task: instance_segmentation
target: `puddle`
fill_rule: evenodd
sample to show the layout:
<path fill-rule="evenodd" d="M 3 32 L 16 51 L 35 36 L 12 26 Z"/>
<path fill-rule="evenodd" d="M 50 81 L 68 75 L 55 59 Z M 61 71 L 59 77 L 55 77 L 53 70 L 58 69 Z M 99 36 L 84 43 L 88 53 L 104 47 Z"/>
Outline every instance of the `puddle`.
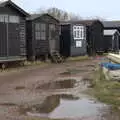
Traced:
<path fill-rule="evenodd" d="M 95 68 L 95 64 L 89 64 L 91 65 L 86 65 L 86 67 L 90 67 Z"/>
<path fill-rule="evenodd" d="M 87 98 L 83 98 L 81 99 L 72 95 L 68 95 L 62 94 L 64 95 L 54 95 L 47 97 L 45 101 L 40 105 L 36 105 L 31 108 L 32 110 L 26 112 L 28 116 L 38 117 L 42 117 L 55 119 L 70 118 L 68 119 L 73 118 L 84 118 L 96 116 L 100 116 L 100 110 L 104 108 L 105 107 L 107 106 L 103 104 Z"/>
<path fill-rule="evenodd" d="M 16 106 L 16 104 L 12 103 L 0 103 L 0 106 Z"/>
<path fill-rule="evenodd" d="M 27 106 L 20 106 L 20 113 L 23 114 L 24 114 L 29 111 L 30 113 L 30 111 L 35 112 L 35 111 L 39 113 L 48 113 L 52 112 L 55 108 L 59 106 L 61 97 L 63 99 L 71 100 L 75 100 L 80 99 L 78 97 L 68 94 L 60 94 L 58 95 L 52 95 L 47 97 L 42 104 L 37 104 L 30 107 L 29 106 L 25 107 Z"/>
<path fill-rule="evenodd" d="M 65 89 L 70 88 L 74 88 L 76 86 L 77 82 L 77 80 L 73 79 L 66 79 L 64 80 L 56 81 L 47 83 L 40 85 L 37 86 L 36 89 L 62 89 L 67 88 Z"/>
<path fill-rule="evenodd" d="M 21 90 L 25 89 L 25 86 L 17 86 L 16 85 L 15 90 Z"/>

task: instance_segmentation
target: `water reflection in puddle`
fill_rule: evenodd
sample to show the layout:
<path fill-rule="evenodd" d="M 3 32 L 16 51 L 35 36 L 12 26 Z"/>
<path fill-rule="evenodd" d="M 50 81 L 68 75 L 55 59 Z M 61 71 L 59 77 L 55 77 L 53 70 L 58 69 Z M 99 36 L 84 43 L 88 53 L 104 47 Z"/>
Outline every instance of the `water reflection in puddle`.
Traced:
<path fill-rule="evenodd" d="M 100 116 L 100 110 L 104 108 L 105 107 L 107 107 L 103 104 L 98 102 L 98 103 L 93 100 L 92 100 L 85 98 L 80 99 L 80 98 L 72 96 L 73 95 L 53 95 L 48 97 L 47 97 L 45 101 L 44 100 L 43 104 L 34 106 L 33 107 L 35 111 L 31 111 L 27 112 L 28 115 L 33 116 L 40 117 L 53 118 L 57 119 L 55 118 L 82 118 L 86 117 L 85 118 L 89 117 Z"/>
<path fill-rule="evenodd" d="M 61 99 L 59 107 L 58 107 L 50 114 L 50 118 L 76 118 L 76 117 L 80 118 L 94 116 L 99 115 L 99 111 L 101 107 L 102 109 L 103 105 L 103 104 L 98 103 L 94 103 L 93 101 L 88 100 L 84 98 L 85 99 L 76 100 L 74 101 Z"/>

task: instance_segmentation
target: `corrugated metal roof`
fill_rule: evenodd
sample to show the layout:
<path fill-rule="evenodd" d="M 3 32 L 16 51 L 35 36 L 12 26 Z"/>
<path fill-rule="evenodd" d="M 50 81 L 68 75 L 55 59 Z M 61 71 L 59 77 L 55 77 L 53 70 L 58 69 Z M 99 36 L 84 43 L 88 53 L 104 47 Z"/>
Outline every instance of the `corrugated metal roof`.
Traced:
<path fill-rule="evenodd" d="M 104 27 L 107 28 L 116 28 L 120 27 L 120 21 L 104 21 L 102 22 Z"/>
<path fill-rule="evenodd" d="M 113 30 L 104 30 L 104 35 L 113 35 L 117 32 L 119 31 L 115 29 L 111 29 Z"/>

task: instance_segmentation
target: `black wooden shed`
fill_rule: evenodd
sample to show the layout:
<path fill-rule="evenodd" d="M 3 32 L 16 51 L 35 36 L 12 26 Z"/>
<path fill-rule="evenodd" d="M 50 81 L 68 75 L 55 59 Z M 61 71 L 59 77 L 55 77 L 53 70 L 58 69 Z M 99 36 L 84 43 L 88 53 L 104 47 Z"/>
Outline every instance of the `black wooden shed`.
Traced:
<path fill-rule="evenodd" d="M 104 33 L 104 40 L 105 52 L 109 52 L 110 51 L 115 52 L 119 52 L 119 44 L 120 34 L 118 30 L 116 29 L 107 30 L 109 29 L 106 30 L 105 28 Z"/>
<path fill-rule="evenodd" d="M 30 15 L 27 13 L 10 0 L 7 1 L 3 2 L 0 5 L 0 63 L 2 63 L 12 61 L 18 61 L 25 60 L 26 58 L 26 26 L 26 17 Z"/>
<path fill-rule="evenodd" d="M 61 25 L 61 42 L 60 46 L 61 50 L 61 54 L 65 56 L 76 56 L 88 54 L 88 55 L 92 55 L 98 52 L 103 52 L 103 41 L 104 43 L 103 34 L 103 24 L 98 20 L 81 20 L 77 21 L 72 21 L 62 22 Z"/>
<path fill-rule="evenodd" d="M 120 34 L 120 21 L 104 21 L 102 22 L 105 30 L 112 30 L 117 29 L 119 32 Z M 119 50 L 120 48 L 120 37 L 119 39 Z M 107 47 L 106 45 L 105 48 Z"/>
<path fill-rule="evenodd" d="M 56 51 L 59 52 L 59 45 L 60 47 L 59 42 L 60 42 L 59 39 L 60 29 L 60 25 L 59 21 L 50 15 L 46 13 L 42 14 L 36 14 L 32 15 L 28 18 L 27 19 L 27 49 L 28 59 L 34 59 L 38 57 L 43 56 L 49 55 Z"/>

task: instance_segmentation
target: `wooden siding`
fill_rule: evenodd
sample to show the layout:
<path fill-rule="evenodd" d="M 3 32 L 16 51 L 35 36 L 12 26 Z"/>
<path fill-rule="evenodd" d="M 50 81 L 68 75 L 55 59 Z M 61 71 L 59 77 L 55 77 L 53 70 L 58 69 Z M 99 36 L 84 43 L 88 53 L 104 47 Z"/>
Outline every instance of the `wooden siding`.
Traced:
<path fill-rule="evenodd" d="M 103 31 L 103 27 L 99 22 L 95 22 L 91 27 L 91 33 L 93 41 L 93 49 L 96 51 L 94 52 L 104 51 L 103 44 L 104 44 Z"/>
<path fill-rule="evenodd" d="M 87 48 L 87 52 L 89 55 L 93 55 L 100 52 L 104 52 L 104 44 L 103 29 L 104 29 L 102 24 L 99 22 L 98 21 L 94 22 L 91 26 L 87 26 L 87 44 L 88 44 Z"/>
<path fill-rule="evenodd" d="M 25 56 L 26 56 L 26 24 L 24 23 L 26 23 L 25 19 L 21 18 L 20 19 L 20 26 L 19 24 L 20 30 L 19 34 L 20 36 L 20 55 Z"/>
<path fill-rule="evenodd" d="M 27 56 L 29 60 L 31 56 L 34 56 L 34 52 L 33 43 L 35 42 L 32 42 L 33 38 L 32 29 L 32 22 L 31 21 L 27 21 L 26 25 L 27 23 L 26 28 L 26 33 L 27 45 L 26 44 L 27 48 Z"/>
<path fill-rule="evenodd" d="M 89 20 L 91 21 L 87 20 L 86 21 L 82 20 L 84 21 L 74 21 L 74 22 L 72 21 L 67 23 L 67 22 L 61 24 L 62 28 L 61 39 L 61 54 L 67 54 L 65 55 L 69 56 L 67 55 L 72 56 L 87 55 L 85 54 L 91 55 L 96 54 L 98 52 L 103 52 L 104 50 L 104 45 L 103 30 L 103 26 L 101 22 L 99 21 Z M 78 49 L 75 45 L 75 40 L 73 38 L 73 30 L 72 26 L 74 26 L 75 25 L 81 25 L 85 27 L 86 31 L 86 39 L 82 40 L 82 45 L 83 45 L 82 47 L 78 47 Z M 79 38 L 78 40 L 80 40 Z"/>

